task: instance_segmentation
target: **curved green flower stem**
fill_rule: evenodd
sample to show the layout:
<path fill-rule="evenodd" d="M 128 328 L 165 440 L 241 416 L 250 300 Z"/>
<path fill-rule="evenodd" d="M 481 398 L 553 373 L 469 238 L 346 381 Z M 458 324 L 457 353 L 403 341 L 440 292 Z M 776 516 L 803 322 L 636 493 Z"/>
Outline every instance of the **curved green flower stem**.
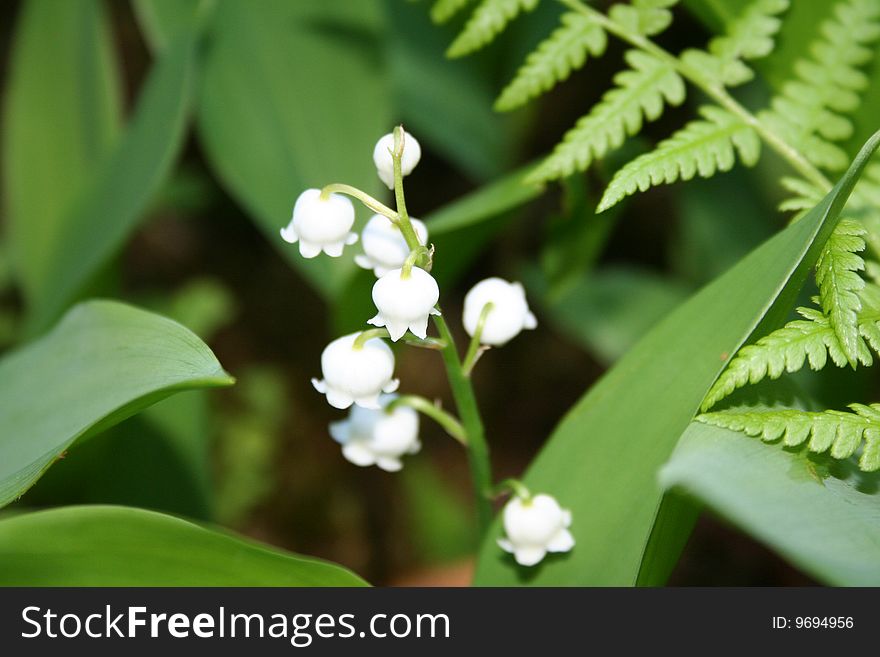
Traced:
<path fill-rule="evenodd" d="M 393 131 L 394 145 L 392 155 L 394 174 L 394 190 L 397 209 L 398 225 L 407 244 L 412 252 L 422 249 L 417 258 L 415 264 L 429 271 L 431 263 L 429 254 L 420 242 L 407 212 L 403 187 L 402 157 L 405 146 L 404 130 L 402 126 L 396 126 Z"/>
<path fill-rule="evenodd" d="M 371 329 L 361 332 L 354 341 L 352 348 L 356 350 L 362 350 L 368 340 L 376 338 L 389 338 L 389 332 L 384 328 L 377 328 L 375 329 Z"/>
<path fill-rule="evenodd" d="M 494 307 L 493 302 L 488 302 L 483 307 L 480 314 L 463 363 L 463 368 L 465 375 L 469 377 L 484 348 L 481 349 L 481 338 L 487 317 Z"/>
<path fill-rule="evenodd" d="M 604 14 L 586 5 L 580 0 L 559 0 L 562 4 L 590 18 L 605 30 L 631 45 L 672 65 L 679 74 L 696 86 L 717 103 L 738 117 L 756 131 L 765 142 L 805 178 L 825 189 L 830 189 L 832 184 L 801 152 L 774 132 L 755 115 L 748 110 L 732 97 L 724 87 L 704 78 L 702 74 L 646 37 L 632 34 Z"/>
<path fill-rule="evenodd" d="M 404 338 L 404 342 L 408 345 L 426 349 L 437 350 L 441 350 L 446 347 L 446 341 L 431 337 L 426 337 L 425 339 L 413 338 Z"/>
<path fill-rule="evenodd" d="M 396 407 L 407 406 L 433 419 L 452 437 L 463 445 L 467 447 L 467 439 L 464 428 L 460 422 L 453 416 L 445 411 L 438 405 L 431 402 L 426 398 L 415 395 L 403 395 L 392 400 L 385 408 L 386 412 L 391 413 Z"/>
<path fill-rule="evenodd" d="M 510 478 L 504 480 L 496 485 L 492 492 L 492 497 L 499 497 L 509 492 L 525 501 L 531 500 L 532 495 L 528 488 L 518 479 Z"/>
<path fill-rule="evenodd" d="M 358 200 L 371 210 L 388 218 L 394 223 L 399 225 L 400 219 L 397 212 L 393 210 L 365 192 L 353 186 L 342 183 L 332 183 L 323 187 L 320 194 L 321 200 L 326 200 L 331 193 L 336 193 L 348 195 Z"/>
<path fill-rule="evenodd" d="M 492 519 L 492 510 L 490 498 L 491 486 L 491 469 L 488 446 L 486 441 L 482 422 L 471 382 L 464 372 L 453 337 L 442 315 L 438 315 L 433 318 L 442 339 L 447 343 L 441 352 L 453 395 L 466 437 L 469 462 L 474 489 L 480 538 L 485 536 Z"/>

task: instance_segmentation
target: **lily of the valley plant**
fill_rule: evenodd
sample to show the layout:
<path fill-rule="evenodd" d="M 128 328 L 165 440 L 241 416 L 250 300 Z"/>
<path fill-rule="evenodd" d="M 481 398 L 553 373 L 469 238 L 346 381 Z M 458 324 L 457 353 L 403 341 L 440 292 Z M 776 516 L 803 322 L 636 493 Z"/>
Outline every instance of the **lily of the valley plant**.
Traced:
<path fill-rule="evenodd" d="M 389 472 L 402 469 L 402 457 L 419 451 L 419 412 L 433 419 L 466 449 L 470 462 L 481 533 L 486 531 L 492 515 L 491 500 L 495 493 L 513 493 L 502 513 L 506 536 L 498 544 L 522 566 L 534 566 L 549 552 L 571 551 L 575 542 L 568 530 L 572 516 L 548 493 L 533 494 L 518 480 L 508 480 L 493 488 L 488 449 L 470 375 L 483 350 L 507 343 L 525 329 L 534 329 L 538 324 L 527 303 L 522 285 L 493 277 L 479 282 L 465 296 L 463 324 L 472 341 L 462 359 L 439 306 L 440 290 L 431 272 L 435 256 L 425 224 L 408 216 L 402 179 L 417 166 L 421 153 L 419 143 L 399 126 L 379 140 L 372 154 L 379 178 L 395 193 L 396 211 L 355 187 L 336 183 L 302 192 L 294 205 L 292 219 L 280 234 L 288 243 L 299 243 L 300 254 L 309 259 L 322 252 L 334 258 L 341 255 L 345 246 L 357 243 L 358 235 L 352 232 L 354 209 L 349 197 L 355 198 L 376 213 L 365 226 L 360 239 L 364 251 L 355 261 L 378 276 L 371 293 L 378 314 L 364 321 L 376 327 L 334 339 L 321 354 L 322 379 L 313 379 L 313 385 L 334 408 L 351 409 L 348 419 L 331 424 L 330 433 L 342 446 L 343 457 L 360 466 L 375 465 Z M 394 395 L 400 384 L 394 376 L 395 357 L 385 338 L 440 351 L 460 418 L 419 395 Z M 428 323 L 432 318 L 439 336 L 428 337 Z"/>

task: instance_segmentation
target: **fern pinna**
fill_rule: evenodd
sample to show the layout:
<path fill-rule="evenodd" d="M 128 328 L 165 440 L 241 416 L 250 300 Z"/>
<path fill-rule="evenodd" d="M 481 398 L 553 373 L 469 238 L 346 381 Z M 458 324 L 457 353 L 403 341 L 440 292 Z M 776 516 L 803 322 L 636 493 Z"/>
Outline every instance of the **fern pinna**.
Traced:
<path fill-rule="evenodd" d="M 771 55 L 790 0 L 754 0 L 742 3 L 738 15 L 727 23 L 726 32 L 711 39 L 705 49 L 689 49 L 677 54 L 664 49 L 655 39 L 672 23 L 675 0 L 634 0 L 612 4 L 606 13 L 582 0 L 556 0 L 562 8 L 559 26 L 528 56 L 512 81 L 501 91 L 495 106 L 498 111 L 510 111 L 529 103 L 605 52 L 609 39 L 619 39 L 629 47 L 624 56 L 625 68 L 614 76 L 613 85 L 530 174 L 531 182 L 547 182 L 582 172 L 660 116 L 666 107 L 684 104 L 689 87 L 699 90 L 707 100 L 696 111 L 697 116 L 650 151 L 627 162 L 614 174 L 599 203 L 598 211 L 606 210 L 636 192 L 698 176 L 706 178 L 733 167 L 737 160 L 748 166 L 755 164 L 763 152 L 774 151 L 792 170 L 779 182 L 791 196 L 780 206 L 796 220 L 819 201 L 831 187 L 830 177 L 849 163 L 841 144 L 853 134 L 852 114 L 859 108 L 868 80 L 864 70 L 875 58 L 880 32 L 880 0 L 835 0 L 808 49 L 765 109 L 753 112 L 735 98 L 731 91 L 756 76 L 750 62 Z M 847 206 L 846 214 L 824 246 L 816 268 L 816 308 L 798 308 L 801 317 L 738 351 L 705 398 L 704 412 L 740 386 L 799 370 L 806 364 L 816 371 L 830 362 L 840 367 L 873 364 L 872 350 L 880 353 L 880 287 L 874 277 L 880 266 L 880 164 L 871 164 Z M 825 413 L 717 411 L 699 418 L 764 437 L 788 435 L 786 425 L 812 427 L 811 450 L 826 444 L 828 427 L 838 427 L 829 446 L 834 457 L 849 456 L 852 452 L 834 445 L 858 445 L 857 435 L 867 440 L 860 462 L 862 469 L 880 469 L 875 430 L 880 432 L 880 414 L 872 407 L 854 407 L 855 415 L 831 411 Z M 431 16 L 440 23 L 473 5 L 472 12 L 447 54 L 459 58 L 487 45 L 514 20 L 538 6 L 538 0 L 435 0 Z"/>

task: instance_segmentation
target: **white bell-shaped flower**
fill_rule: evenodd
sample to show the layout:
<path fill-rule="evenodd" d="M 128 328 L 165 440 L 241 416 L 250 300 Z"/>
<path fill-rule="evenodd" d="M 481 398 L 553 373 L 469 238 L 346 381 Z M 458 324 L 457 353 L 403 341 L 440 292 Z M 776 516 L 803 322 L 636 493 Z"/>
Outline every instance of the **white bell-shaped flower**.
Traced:
<path fill-rule="evenodd" d="M 378 338 L 369 339 L 359 348 L 354 344 L 360 333 L 354 333 L 339 338 L 330 343 L 322 352 L 321 361 L 323 380 L 312 378 L 312 384 L 318 392 L 326 395 L 328 403 L 335 408 L 346 409 L 354 403 L 365 408 L 379 408 L 378 397 L 383 392 L 388 393 L 396 391 L 400 380 L 392 379 L 395 362 L 393 353 L 388 345 Z"/>
<path fill-rule="evenodd" d="M 439 298 L 439 288 L 434 278 L 426 271 L 417 267 L 412 267 L 409 276 L 405 276 L 402 268 L 392 270 L 377 280 L 372 289 L 372 297 L 379 313 L 367 322 L 378 327 L 386 327 L 393 342 L 402 337 L 408 329 L 421 340 L 426 338 L 429 315 L 440 314 L 434 307 Z"/>
<path fill-rule="evenodd" d="M 382 395 L 379 401 L 381 409 L 367 409 L 356 406 L 352 407 L 348 419 L 330 424 L 330 432 L 333 438 L 342 445 L 342 453 L 347 460 L 359 466 L 376 465 L 382 469 L 390 472 L 399 471 L 402 467 L 401 457 L 407 454 L 415 454 L 420 450 L 421 444 L 418 437 L 419 427 L 419 415 L 414 409 L 404 406 L 397 406 L 389 413 L 384 409 L 397 395 Z"/>
<path fill-rule="evenodd" d="M 364 252 L 355 256 L 355 262 L 364 269 L 371 269 L 378 278 L 393 269 L 402 267 L 411 250 L 408 246 L 399 228 L 389 219 L 383 215 L 376 214 L 368 221 L 361 234 L 361 242 Z M 410 218 L 411 223 L 421 245 L 427 245 L 428 233 L 426 225 L 421 220 Z"/>
<path fill-rule="evenodd" d="M 379 139 L 374 149 L 373 158 L 379 178 L 386 184 L 389 189 L 394 189 L 394 174 L 392 153 L 394 146 L 394 140 L 393 133 L 389 133 Z M 401 160 L 401 171 L 403 176 L 409 175 L 418 163 L 421 156 L 421 150 L 419 142 L 409 133 L 404 130 L 403 137 L 403 150 Z"/>
<path fill-rule="evenodd" d="M 281 237 L 290 244 L 299 242 L 299 251 L 304 258 L 314 258 L 323 250 L 328 256 L 335 257 L 341 256 L 345 245 L 355 244 L 359 236 L 351 231 L 355 218 L 355 210 L 350 200 L 343 195 L 332 193 L 325 199 L 321 198 L 321 190 L 312 188 L 301 193 L 295 203 L 290 223 L 280 231 Z"/>
<path fill-rule="evenodd" d="M 527 499 L 516 496 L 512 497 L 503 510 L 503 523 L 506 537 L 498 540 L 499 547 L 512 554 L 519 564 L 525 566 L 532 566 L 541 561 L 548 552 L 567 552 L 573 548 L 575 541 L 568 528 L 571 524 L 571 511 L 562 509 L 554 498 L 545 494 L 539 494 Z"/>
<path fill-rule="evenodd" d="M 511 283 L 493 276 L 478 283 L 466 294 L 464 301 L 463 323 L 468 335 L 473 336 L 476 331 L 482 311 L 487 303 L 494 304 L 485 320 L 480 339 L 481 344 L 501 346 L 517 335 L 524 329 L 533 329 L 537 327 L 537 321 L 534 315 L 529 309 L 525 296 L 525 292 L 520 282 Z"/>

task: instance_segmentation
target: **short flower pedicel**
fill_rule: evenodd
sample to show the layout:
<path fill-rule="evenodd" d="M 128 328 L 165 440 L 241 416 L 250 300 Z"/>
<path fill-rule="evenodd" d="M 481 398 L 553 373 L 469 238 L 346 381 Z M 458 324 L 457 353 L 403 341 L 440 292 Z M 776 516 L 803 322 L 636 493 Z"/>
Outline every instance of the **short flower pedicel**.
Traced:
<path fill-rule="evenodd" d="M 477 283 L 467 294 L 464 301 L 463 324 L 469 335 L 473 337 L 479 324 L 484 307 L 489 303 L 493 304 L 484 321 L 480 338 L 482 344 L 497 346 L 504 345 L 524 329 L 533 329 L 537 327 L 537 321 L 534 315 L 529 309 L 521 283 L 510 283 L 500 278 L 492 277 Z"/>
<path fill-rule="evenodd" d="M 410 252 L 409 248 L 399 228 L 383 215 L 376 214 L 368 221 L 361 234 L 361 243 L 364 253 L 355 256 L 355 262 L 364 269 L 372 269 L 376 276 L 380 277 L 392 270 L 403 266 Z M 421 220 L 410 218 L 411 223 L 421 245 L 427 245 L 428 229 Z"/>
<path fill-rule="evenodd" d="M 347 460 L 359 466 L 377 465 L 381 469 L 391 472 L 398 471 L 402 468 L 401 456 L 416 453 L 422 448 L 418 438 L 419 426 L 418 413 L 408 406 L 396 406 L 389 412 L 385 409 L 397 395 L 382 395 L 379 400 L 381 408 L 377 410 L 367 409 L 357 406 L 352 407 L 348 419 L 330 424 L 330 432 L 333 438 L 342 445 L 342 453 Z"/>
<path fill-rule="evenodd" d="M 329 404 L 335 408 L 346 409 L 354 403 L 364 408 L 375 409 L 379 408 L 379 394 L 393 392 L 398 388 L 399 380 L 392 379 L 395 362 L 391 349 L 380 338 L 371 338 L 360 344 L 356 342 L 361 333 L 354 333 L 339 338 L 330 343 L 324 350 L 320 359 L 324 380 L 312 379 L 313 385 L 318 392 L 325 394 Z"/>
<path fill-rule="evenodd" d="M 389 189 L 394 189 L 394 163 L 392 153 L 394 146 L 394 133 L 389 133 L 379 139 L 374 149 L 373 158 L 379 178 L 386 184 Z M 403 176 L 409 175 L 418 163 L 421 156 L 421 149 L 418 141 L 407 132 L 403 131 L 404 148 L 401 159 L 401 172 Z"/>
<path fill-rule="evenodd" d="M 328 256 L 335 257 L 341 256 L 345 245 L 355 244 L 359 236 L 351 231 L 355 218 L 354 208 L 350 200 L 344 196 L 332 193 L 324 198 L 320 189 L 308 189 L 300 194 L 294 206 L 292 217 L 287 227 L 280 229 L 281 237 L 289 243 L 299 242 L 299 251 L 304 258 L 314 258 L 323 250 Z"/>
<path fill-rule="evenodd" d="M 427 335 L 427 324 L 430 315 L 440 314 L 434 307 L 439 298 L 439 289 L 435 280 L 429 273 L 418 267 L 412 267 L 408 275 L 405 269 L 393 269 L 376 281 L 372 290 L 372 298 L 379 312 L 367 323 L 380 327 L 386 327 L 392 341 L 397 341 L 409 330 L 420 339 L 425 339 Z"/>
<path fill-rule="evenodd" d="M 562 509 L 554 498 L 544 493 L 527 498 L 515 494 L 506 505 L 503 511 L 503 523 L 506 537 L 498 540 L 499 547 L 512 554 L 519 565 L 532 566 L 541 561 L 548 552 L 567 552 L 574 547 L 575 541 L 568 528 L 571 523 L 571 511 Z"/>

